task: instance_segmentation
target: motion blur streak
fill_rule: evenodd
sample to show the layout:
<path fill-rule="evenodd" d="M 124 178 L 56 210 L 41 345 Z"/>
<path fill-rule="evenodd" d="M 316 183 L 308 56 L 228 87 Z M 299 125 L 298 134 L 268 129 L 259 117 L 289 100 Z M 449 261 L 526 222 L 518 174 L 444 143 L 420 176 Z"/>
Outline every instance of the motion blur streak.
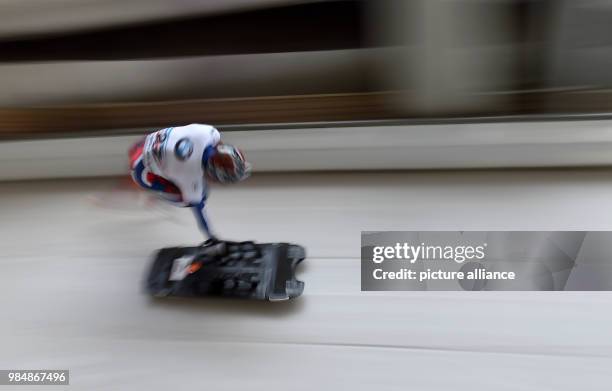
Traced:
<path fill-rule="evenodd" d="M 84 29 L 99 28 L 132 23 L 140 23 L 162 18 L 187 16 L 200 13 L 209 13 L 234 11 L 256 7 L 299 3 L 299 0 L 216 0 L 194 1 L 160 0 L 132 0 L 128 2 L 117 0 L 64 0 L 42 1 L 28 0 L 2 0 L 2 13 L 0 17 L 0 36 L 12 36 L 35 35 Z"/>
<path fill-rule="evenodd" d="M 303 298 L 287 303 L 248 303 L 226 300 L 171 300 L 154 302 L 142 293 L 140 284 L 152 250 L 166 245 L 189 244 L 200 240 L 189 211 L 158 206 L 141 207 L 138 193 L 111 193 L 115 180 L 46 181 L 0 184 L 1 235 L 0 280 L 2 319 L 0 326 L 0 368 L 70 368 L 72 390 L 100 390 L 237 389 L 264 390 L 291 385 L 292 390 L 333 389 L 364 390 L 471 390 L 475 383 L 482 389 L 579 390 L 608 390 L 612 379 L 611 293 L 466 293 L 408 292 L 362 293 L 359 289 L 359 230 L 496 230 L 612 229 L 612 170 L 603 170 L 407 173 L 258 175 L 242 186 L 214 189 L 210 203 L 210 216 L 218 231 L 230 238 L 303 243 L 310 254 L 298 276 L 307 282 Z M 112 208 L 101 208 L 90 201 L 113 196 Z"/>
<path fill-rule="evenodd" d="M 126 107 L 133 103 L 203 99 L 397 92 L 401 94 L 386 105 L 386 118 L 412 118 L 612 112 L 611 72 L 612 4 L 598 0 L 425 0 L 403 1 L 383 0 L 271 1 L 245 0 L 196 2 L 155 0 L 155 7 L 138 0 L 129 7 L 112 0 L 93 0 L 91 8 L 66 0 L 46 3 L 14 0 L 0 6 L 0 84 L 3 89 L 0 107 L 33 109 L 26 114 L 36 118 L 34 107 L 63 107 L 62 117 L 80 118 L 85 129 L 89 116 L 75 105 L 110 104 Z M 111 14 L 92 19 L 90 12 L 97 8 L 126 14 L 124 19 L 113 19 Z M 158 9 L 151 15 L 139 14 L 136 9 Z M 66 18 L 80 21 L 59 30 Z M 315 117 L 323 105 L 307 109 Z M 286 122 L 284 117 L 267 122 Z M 40 27 L 32 28 L 34 18 Z M 153 105 L 147 112 L 156 113 Z"/>

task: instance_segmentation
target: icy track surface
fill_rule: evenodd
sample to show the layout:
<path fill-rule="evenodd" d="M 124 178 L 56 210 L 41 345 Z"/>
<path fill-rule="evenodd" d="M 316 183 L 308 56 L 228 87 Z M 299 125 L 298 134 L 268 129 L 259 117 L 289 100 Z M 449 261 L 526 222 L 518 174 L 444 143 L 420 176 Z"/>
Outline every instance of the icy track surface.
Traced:
<path fill-rule="evenodd" d="M 71 369 L 71 386 L 53 390 L 338 390 L 611 390 L 612 384 L 612 293 L 407 292 L 403 293 L 360 293 L 360 230 L 525 230 L 612 229 L 612 170 L 542 171 L 258 175 L 243 186 L 213 189 L 208 209 L 215 229 L 229 239 L 295 242 L 307 247 L 309 257 L 302 265 L 298 277 L 306 282 L 305 294 L 296 301 L 280 303 L 243 302 L 223 300 L 171 300 L 154 302 L 142 293 L 141 285 L 152 251 L 163 246 L 197 243 L 200 239 L 189 211 L 145 202 L 134 193 L 117 191 L 117 179 L 0 183 L 1 236 L 0 273 L 0 369 Z M 40 390 L 47 387 L 20 387 L 15 390 Z"/>

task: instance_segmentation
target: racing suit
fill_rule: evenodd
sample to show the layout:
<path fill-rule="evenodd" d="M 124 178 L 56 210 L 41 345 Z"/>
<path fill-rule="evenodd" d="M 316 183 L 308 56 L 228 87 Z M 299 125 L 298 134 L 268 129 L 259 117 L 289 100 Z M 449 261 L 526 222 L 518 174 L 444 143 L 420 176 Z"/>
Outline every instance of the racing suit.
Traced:
<path fill-rule="evenodd" d="M 209 125 L 197 124 L 192 124 L 186 126 L 165 128 L 150 134 L 131 148 L 129 153 L 131 174 L 134 182 L 144 189 L 155 192 L 164 199 L 173 203 L 178 206 L 190 207 L 194 213 L 200 228 L 209 238 L 214 238 L 209 227 L 204 210 L 208 192 L 208 185 L 205 175 L 205 168 L 214 149 L 220 140 L 220 135 L 217 129 Z"/>

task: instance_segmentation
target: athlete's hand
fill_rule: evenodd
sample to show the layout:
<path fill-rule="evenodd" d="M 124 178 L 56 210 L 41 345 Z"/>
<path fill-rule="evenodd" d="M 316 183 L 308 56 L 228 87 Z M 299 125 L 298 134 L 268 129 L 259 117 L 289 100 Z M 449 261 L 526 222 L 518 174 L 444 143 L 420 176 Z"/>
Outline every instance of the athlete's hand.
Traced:
<path fill-rule="evenodd" d="M 211 235 L 208 240 L 204 241 L 201 245 L 202 246 L 208 246 L 216 244 L 222 242 L 222 241 L 215 236 L 213 236 Z"/>

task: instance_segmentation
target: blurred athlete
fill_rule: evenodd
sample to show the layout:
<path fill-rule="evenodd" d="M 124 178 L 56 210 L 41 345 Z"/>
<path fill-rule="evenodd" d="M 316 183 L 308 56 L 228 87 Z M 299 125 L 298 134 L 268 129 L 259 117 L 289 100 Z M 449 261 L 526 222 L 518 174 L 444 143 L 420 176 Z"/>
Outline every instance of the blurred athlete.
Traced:
<path fill-rule="evenodd" d="M 216 239 L 209 227 L 204 209 L 208 193 L 208 180 L 225 184 L 239 182 L 250 176 L 251 166 L 245 159 L 241 151 L 237 148 L 221 142 L 218 130 L 212 126 L 200 124 L 192 124 L 186 126 L 165 128 L 152 133 L 130 148 L 129 154 L 131 174 L 134 182 L 144 189 L 155 192 L 164 199 L 178 206 L 191 207 L 197 219 L 200 228 L 210 239 Z"/>

